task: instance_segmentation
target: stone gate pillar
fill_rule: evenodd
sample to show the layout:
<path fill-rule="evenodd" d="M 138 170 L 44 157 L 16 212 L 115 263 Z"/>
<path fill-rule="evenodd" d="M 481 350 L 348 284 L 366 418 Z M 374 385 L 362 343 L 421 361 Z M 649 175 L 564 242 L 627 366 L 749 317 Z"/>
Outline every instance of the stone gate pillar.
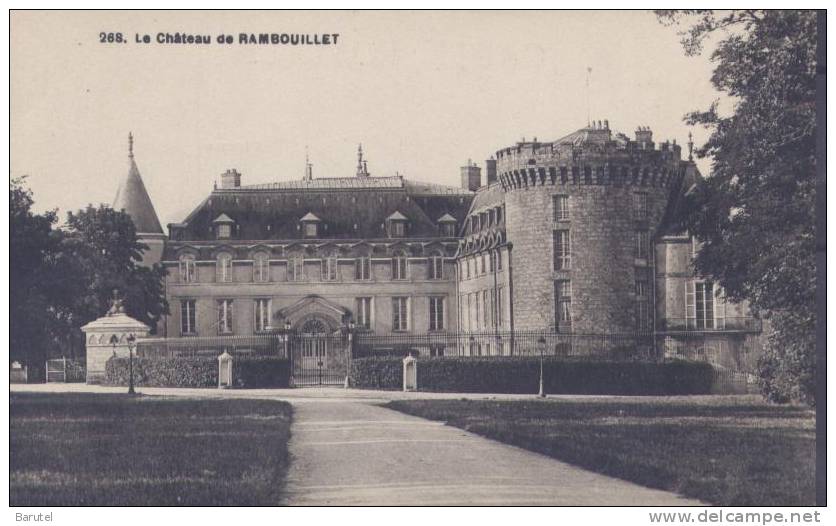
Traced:
<path fill-rule="evenodd" d="M 86 383 L 99 383 L 104 379 L 106 362 L 112 356 L 129 357 L 128 335 L 133 334 L 137 339 L 147 337 L 150 331 L 149 327 L 141 322 L 126 315 L 121 301 L 114 290 L 114 297 L 111 308 L 106 315 L 91 322 L 81 328 L 85 335 L 86 349 Z"/>

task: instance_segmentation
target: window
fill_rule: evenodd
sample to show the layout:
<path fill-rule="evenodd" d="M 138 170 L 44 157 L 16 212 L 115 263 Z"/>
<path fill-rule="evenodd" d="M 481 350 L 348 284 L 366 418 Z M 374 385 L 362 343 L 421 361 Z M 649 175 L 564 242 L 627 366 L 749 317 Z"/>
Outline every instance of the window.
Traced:
<path fill-rule="evenodd" d="M 440 225 L 441 233 L 442 237 L 455 237 L 456 233 L 456 224 L 452 222 L 445 222 Z"/>
<path fill-rule="evenodd" d="M 490 295 L 490 318 L 493 326 L 497 326 L 496 307 L 496 290 L 491 288 Z"/>
<path fill-rule="evenodd" d="M 392 300 L 392 326 L 394 331 L 407 331 L 409 327 L 408 321 L 409 313 L 409 298 L 405 297 L 394 297 Z"/>
<path fill-rule="evenodd" d="M 636 299 L 636 329 L 640 331 L 650 330 L 651 324 L 649 304 L 650 293 L 649 284 L 646 269 L 636 269 L 635 291 Z"/>
<path fill-rule="evenodd" d="M 503 324 L 503 288 L 499 287 L 496 292 L 496 298 L 497 308 L 496 315 L 497 325 L 500 326 Z"/>
<path fill-rule="evenodd" d="M 569 212 L 569 195 L 555 195 L 553 198 L 553 207 L 554 215 L 553 219 L 555 222 L 562 221 L 567 221 L 570 219 Z"/>
<path fill-rule="evenodd" d="M 336 256 L 330 256 L 322 260 L 321 265 L 321 277 L 323 281 L 333 281 L 337 279 L 337 261 L 338 261 Z"/>
<path fill-rule="evenodd" d="M 355 260 L 355 280 L 367 280 L 371 279 L 371 274 L 370 270 L 371 266 L 371 261 L 369 257 L 360 257 Z"/>
<path fill-rule="evenodd" d="M 317 237 L 318 233 L 318 224 L 315 222 L 303 222 L 304 236 L 307 238 L 313 238 Z"/>
<path fill-rule="evenodd" d="M 640 220 L 645 220 L 649 217 L 649 212 L 648 195 L 645 193 L 633 193 L 634 203 L 634 215 L 635 219 Z"/>
<path fill-rule="evenodd" d="M 216 267 L 216 277 L 218 282 L 232 282 L 232 256 L 228 254 L 222 254 L 218 256 Z"/>
<path fill-rule="evenodd" d="M 390 220 L 390 237 L 405 237 L 406 223 L 407 222 L 398 220 Z"/>
<path fill-rule="evenodd" d="M 483 253 L 482 258 L 482 264 L 483 274 L 485 274 L 492 271 L 491 260 L 491 253 Z"/>
<path fill-rule="evenodd" d="M 570 230 L 556 230 L 553 234 L 554 256 L 554 270 L 563 270 L 571 268 L 571 258 L 570 235 Z"/>
<path fill-rule="evenodd" d="M 365 329 L 371 329 L 372 307 L 372 297 L 361 297 L 356 299 L 355 311 L 357 327 Z"/>
<path fill-rule="evenodd" d="M 491 321 L 489 318 L 489 310 L 490 306 L 488 300 L 488 291 L 484 290 L 482 293 L 482 314 L 483 326 L 487 329 L 490 325 Z"/>
<path fill-rule="evenodd" d="M 287 277 L 288 281 L 300 281 L 304 280 L 304 259 L 300 256 L 293 256 L 288 260 Z"/>
<path fill-rule="evenodd" d="M 392 275 L 394 280 L 407 280 L 407 256 L 405 252 L 399 251 L 394 255 L 392 262 Z"/>
<path fill-rule="evenodd" d="M 192 335 L 196 334 L 196 301 L 192 299 L 188 300 L 181 300 L 181 320 L 180 318 L 181 326 L 181 335 Z"/>
<path fill-rule="evenodd" d="M 220 223 L 217 228 L 217 239 L 227 239 L 231 237 L 232 225 L 228 223 Z"/>
<path fill-rule="evenodd" d="M 497 271 L 501 271 L 502 269 L 502 254 L 501 250 L 497 250 L 496 253 L 496 265 L 495 267 Z"/>
<path fill-rule="evenodd" d="M 267 255 L 262 253 L 255 254 L 253 266 L 253 282 L 265 282 L 269 281 L 269 259 Z"/>
<path fill-rule="evenodd" d="M 649 303 L 646 297 L 644 298 L 637 298 L 636 303 L 636 316 L 637 330 L 641 331 L 645 331 L 650 329 Z"/>
<path fill-rule="evenodd" d="M 271 299 L 262 298 L 260 299 L 256 299 L 254 303 L 254 332 L 262 332 L 270 329 L 271 311 Z"/>
<path fill-rule="evenodd" d="M 195 260 L 194 256 L 190 255 L 185 255 L 180 257 L 179 262 L 179 269 L 180 281 L 183 283 L 192 283 L 197 281 L 197 278 Z"/>
<path fill-rule="evenodd" d="M 218 306 L 218 334 L 231 334 L 233 331 L 233 300 L 229 299 L 218 300 L 217 308 Z"/>
<path fill-rule="evenodd" d="M 475 294 L 475 321 L 476 321 L 475 325 L 477 330 L 482 328 L 482 321 L 481 316 L 482 312 L 481 305 L 481 295 L 478 291 Z"/>
<path fill-rule="evenodd" d="M 556 317 L 560 325 L 561 324 L 567 324 L 571 323 L 571 282 L 568 280 L 557 280 L 555 284 Z"/>
<path fill-rule="evenodd" d="M 429 297 L 429 329 L 432 331 L 437 331 L 445 329 L 444 318 L 444 297 Z"/>
<path fill-rule="evenodd" d="M 636 232 L 636 252 L 635 257 L 641 259 L 648 259 L 649 239 L 649 233 L 643 230 Z"/>
<path fill-rule="evenodd" d="M 468 258 L 465 260 L 466 264 L 466 271 L 465 275 L 466 279 L 470 279 L 472 270 L 471 266 L 472 268 L 471 258 Z"/>
<path fill-rule="evenodd" d="M 428 259 L 428 279 L 443 279 L 443 257 L 441 253 L 438 252 L 431 255 Z"/>
<path fill-rule="evenodd" d="M 473 325 L 472 297 L 472 293 L 467 293 L 467 315 L 466 317 L 468 330 L 473 330 L 474 324 Z"/>
<path fill-rule="evenodd" d="M 719 288 L 709 281 L 696 283 L 692 281 L 687 284 L 686 297 L 686 319 L 688 328 L 703 329 L 719 329 L 725 327 L 725 304 L 719 296 Z"/>

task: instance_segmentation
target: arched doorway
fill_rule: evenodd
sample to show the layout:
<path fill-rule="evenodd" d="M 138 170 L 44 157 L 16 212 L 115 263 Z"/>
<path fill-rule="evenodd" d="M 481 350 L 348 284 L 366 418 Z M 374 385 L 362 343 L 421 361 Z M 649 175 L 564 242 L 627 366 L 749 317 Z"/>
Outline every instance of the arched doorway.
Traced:
<path fill-rule="evenodd" d="M 342 335 L 339 331 L 333 332 L 326 321 L 317 317 L 311 317 L 301 322 L 294 331 L 291 338 L 294 384 L 299 386 L 312 385 L 342 385 L 346 372 L 345 347 Z"/>

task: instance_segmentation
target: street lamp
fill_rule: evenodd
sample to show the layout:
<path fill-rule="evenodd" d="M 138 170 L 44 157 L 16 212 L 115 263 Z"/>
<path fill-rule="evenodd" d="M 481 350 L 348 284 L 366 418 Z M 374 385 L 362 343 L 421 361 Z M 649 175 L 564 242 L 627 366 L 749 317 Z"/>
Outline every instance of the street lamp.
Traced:
<path fill-rule="evenodd" d="M 538 346 L 540 350 L 540 366 L 539 387 L 539 391 L 538 396 L 544 399 L 546 395 L 544 389 L 544 380 L 543 369 L 544 353 L 546 345 L 545 337 L 541 335 L 537 341 Z"/>
<path fill-rule="evenodd" d="M 136 338 L 134 334 L 129 334 L 127 338 L 128 347 L 129 353 L 129 382 L 128 395 L 135 395 L 134 385 L 133 370 L 133 350 L 134 352 Z"/>

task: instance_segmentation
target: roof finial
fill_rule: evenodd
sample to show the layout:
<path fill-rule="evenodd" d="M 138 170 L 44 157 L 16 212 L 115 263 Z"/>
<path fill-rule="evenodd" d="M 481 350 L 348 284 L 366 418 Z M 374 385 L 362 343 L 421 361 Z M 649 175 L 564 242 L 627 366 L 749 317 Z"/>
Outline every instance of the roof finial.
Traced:
<path fill-rule="evenodd" d="M 308 146 L 306 144 L 305 149 L 305 175 L 303 180 L 308 181 L 312 180 L 312 165 L 309 160 Z"/>
<path fill-rule="evenodd" d="M 694 144 L 692 138 L 692 134 L 689 130 L 688 137 L 688 142 L 687 144 L 689 152 L 688 160 L 693 162 L 693 153 L 692 155 L 693 150 L 693 146 Z"/>
<path fill-rule="evenodd" d="M 358 162 L 356 172 L 356 177 L 365 177 L 369 176 L 366 162 L 363 158 L 362 144 L 358 144 Z"/>
<path fill-rule="evenodd" d="M 129 144 L 129 158 L 132 159 L 134 158 L 133 149 L 133 137 L 132 132 L 129 132 L 128 140 Z"/>

